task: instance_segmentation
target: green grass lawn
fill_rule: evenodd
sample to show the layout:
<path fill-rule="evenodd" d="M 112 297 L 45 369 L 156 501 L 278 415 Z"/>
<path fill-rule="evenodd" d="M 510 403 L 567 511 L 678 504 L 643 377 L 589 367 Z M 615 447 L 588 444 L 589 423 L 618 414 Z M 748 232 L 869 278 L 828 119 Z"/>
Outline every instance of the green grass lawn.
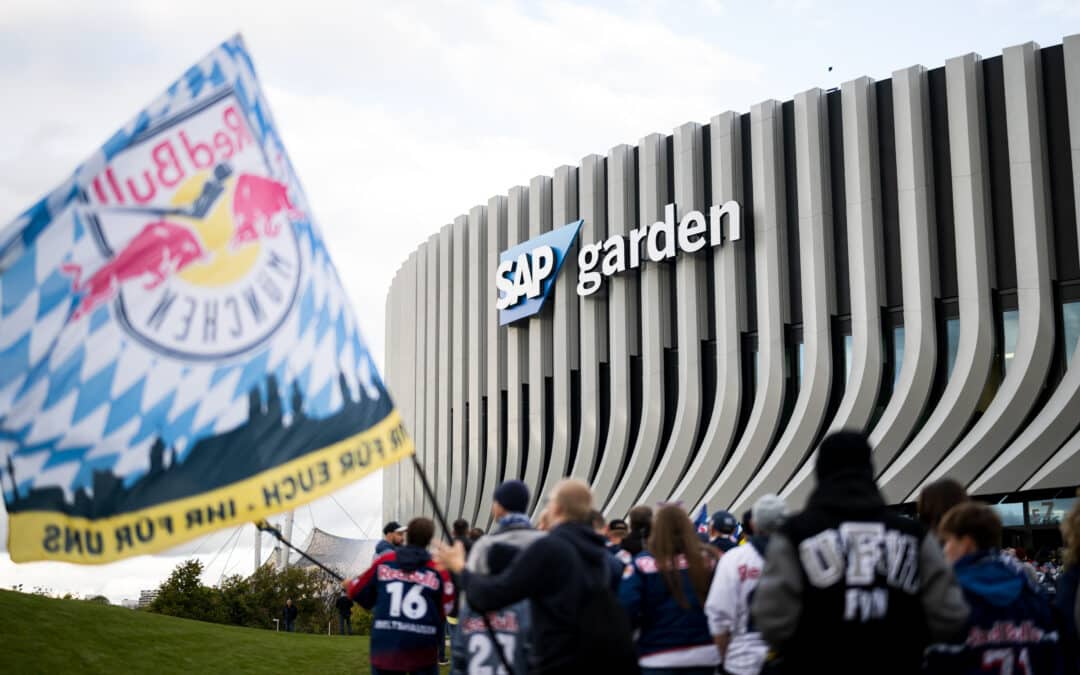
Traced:
<path fill-rule="evenodd" d="M 75 600 L 59 600 L 0 590 L 0 671 L 7 673 L 152 673 L 193 673 L 197 675 L 220 673 L 368 673 L 368 638 L 283 633 L 199 622 Z"/>

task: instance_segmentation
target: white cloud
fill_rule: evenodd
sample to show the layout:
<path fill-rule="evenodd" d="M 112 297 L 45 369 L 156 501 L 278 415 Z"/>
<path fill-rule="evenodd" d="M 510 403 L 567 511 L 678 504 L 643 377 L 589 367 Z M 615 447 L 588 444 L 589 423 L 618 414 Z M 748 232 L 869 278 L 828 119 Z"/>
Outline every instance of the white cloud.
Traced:
<path fill-rule="evenodd" d="M 214 40 L 241 26 L 268 91 L 272 107 L 378 362 L 382 361 L 382 316 L 389 280 L 409 251 L 440 225 L 516 183 L 655 130 L 667 131 L 688 117 L 704 120 L 717 106 L 718 92 L 759 77 L 762 67 L 724 51 L 717 43 L 683 34 L 646 13 L 629 15 L 562 2 L 545 4 L 535 12 L 518 3 L 400 3 L 375 7 L 333 2 L 239 4 L 221 13 L 220 3 L 200 2 L 177 5 L 107 3 L 84 8 L 42 3 L 15 7 L 0 32 L 44 34 L 41 43 L 19 44 L 26 68 L 0 75 L 3 91 L 19 91 L 23 103 L 0 132 L 13 137 L 0 154 L 0 222 L 5 222 L 58 181 L 133 112 L 198 56 Z M 94 48 L 89 58 L 75 58 L 74 52 Z M 146 56 L 132 61 L 129 51 Z"/>

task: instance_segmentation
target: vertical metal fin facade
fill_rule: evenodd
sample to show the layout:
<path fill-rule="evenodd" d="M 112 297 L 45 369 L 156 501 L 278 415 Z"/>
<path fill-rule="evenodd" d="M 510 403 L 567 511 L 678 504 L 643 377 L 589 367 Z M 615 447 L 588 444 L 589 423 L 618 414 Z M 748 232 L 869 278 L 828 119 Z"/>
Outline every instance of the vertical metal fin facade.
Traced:
<path fill-rule="evenodd" d="M 447 515 L 487 525 L 495 486 L 507 478 L 523 478 L 533 491 L 533 515 L 563 476 L 587 480 L 608 517 L 622 516 L 635 504 L 677 500 L 689 508 L 746 510 L 763 494 L 777 491 L 799 508 L 813 489 L 816 447 L 827 432 L 853 428 L 870 434 L 878 479 L 889 503 L 911 502 L 928 481 L 950 476 L 975 494 L 999 497 L 1023 490 L 1065 489 L 1080 482 L 1080 35 L 1045 49 L 1028 42 L 987 58 L 967 53 L 935 68 L 909 67 L 878 83 L 863 76 L 830 91 L 811 89 L 786 102 L 766 100 L 745 113 L 729 112 L 559 167 L 474 208 L 437 232 L 407 257 L 393 279 L 386 301 L 386 377 Z M 500 326 L 495 283 L 500 252 L 581 218 L 584 222 L 540 313 Z M 649 256 L 666 242 L 645 233 L 653 224 L 679 221 L 731 201 L 741 205 L 741 233 L 728 229 L 699 250 Z M 383 513 L 400 519 L 431 511 L 409 466 L 384 470 Z M 597 271 L 611 254 L 602 244 L 620 236 L 629 269 L 606 277 L 595 294 L 578 295 L 581 248 L 597 245 Z"/>

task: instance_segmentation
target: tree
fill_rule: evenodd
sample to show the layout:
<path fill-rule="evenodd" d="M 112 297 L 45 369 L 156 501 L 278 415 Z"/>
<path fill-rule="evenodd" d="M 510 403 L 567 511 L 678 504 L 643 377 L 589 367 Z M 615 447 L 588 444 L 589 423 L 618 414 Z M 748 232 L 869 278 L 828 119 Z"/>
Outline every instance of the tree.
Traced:
<path fill-rule="evenodd" d="M 249 580 L 239 575 L 232 575 L 222 580 L 217 589 L 219 593 L 222 613 L 222 619 L 225 623 L 242 626 L 257 627 L 258 623 L 255 609 L 252 605 L 252 595 L 251 584 Z"/>
<path fill-rule="evenodd" d="M 279 571 L 268 565 L 260 568 L 248 579 L 249 589 L 249 606 L 251 610 L 251 625 L 274 628 L 274 619 L 282 619 L 284 605 L 287 599 L 292 599 L 299 612 L 296 629 L 302 632 L 324 632 L 328 622 L 334 619 L 333 601 L 336 597 L 337 583 L 327 581 L 326 575 L 319 570 L 297 567 Z"/>
<path fill-rule="evenodd" d="M 221 604 L 219 600 L 219 594 L 212 589 L 202 584 L 201 579 L 203 564 L 199 559 L 191 559 L 183 562 L 176 567 L 165 582 L 160 586 L 158 595 L 150 607 L 151 611 L 167 615 L 204 621 L 221 622 L 222 618 Z"/>
<path fill-rule="evenodd" d="M 109 600 L 106 596 L 100 595 L 96 595 L 86 599 L 86 601 L 91 603 L 103 605 L 109 605 L 111 604 Z"/>
<path fill-rule="evenodd" d="M 351 611 L 351 619 L 352 633 L 355 635 L 370 635 L 373 622 L 373 616 L 372 612 L 358 605 L 354 604 Z"/>
<path fill-rule="evenodd" d="M 297 631 L 323 633 L 331 621 L 336 621 L 336 600 L 340 585 L 324 573 L 315 569 L 293 567 L 280 571 L 269 565 L 261 567 L 249 578 L 235 575 L 222 579 L 217 587 L 206 587 L 201 580 L 203 566 L 199 560 L 193 558 L 178 565 L 159 589 L 158 595 L 148 609 L 153 612 L 191 619 L 251 627 L 275 628 L 274 619 L 282 620 L 285 601 L 291 598 L 299 611 L 296 627 Z"/>

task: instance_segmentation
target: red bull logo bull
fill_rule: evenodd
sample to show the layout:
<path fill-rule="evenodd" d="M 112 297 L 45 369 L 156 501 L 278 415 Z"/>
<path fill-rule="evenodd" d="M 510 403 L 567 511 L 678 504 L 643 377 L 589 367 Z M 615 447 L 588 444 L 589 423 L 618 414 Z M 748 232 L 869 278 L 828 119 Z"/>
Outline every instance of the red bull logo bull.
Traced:
<path fill-rule="evenodd" d="M 234 248 L 258 239 L 261 234 L 272 237 L 277 235 L 280 229 L 276 221 L 278 215 L 284 213 L 289 219 L 300 219 L 304 215 L 291 203 L 286 185 L 273 180 L 254 175 L 246 174 L 238 178 L 233 200 L 234 221 L 236 226 L 231 244 Z"/>
<path fill-rule="evenodd" d="M 81 267 L 75 263 L 62 266 L 63 271 L 72 275 L 74 289 L 82 298 L 72 315 L 72 320 L 78 320 L 98 307 L 114 299 L 123 283 L 133 280 L 142 280 L 145 290 L 153 290 L 168 278 L 202 258 L 206 253 L 190 229 L 176 223 L 163 220 L 147 224 L 124 249 L 87 279 L 81 283 Z"/>
<path fill-rule="evenodd" d="M 72 260 L 62 267 L 79 297 L 69 320 L 79 321 L 101 307 L 112 305 L 114 318 L 136 339 L 167 354 L 192 359 L 216 359 L 241 354 L 263 343 L 284 321 L 293 305 L 300 279 L 300 255 L 293 225 L 307 218 L 291 196 L 288 184 L 275 178 L 261 147 L 254 143 L 238 104 L 228 96 L 177 117 L 177 122 L 155 128 L 152 136 L 140 141 L 116 157 L 92 182 L 88 192 L 90 221 L 105 251 L 104 262 L 92 269 L 91 264 Z"/>

